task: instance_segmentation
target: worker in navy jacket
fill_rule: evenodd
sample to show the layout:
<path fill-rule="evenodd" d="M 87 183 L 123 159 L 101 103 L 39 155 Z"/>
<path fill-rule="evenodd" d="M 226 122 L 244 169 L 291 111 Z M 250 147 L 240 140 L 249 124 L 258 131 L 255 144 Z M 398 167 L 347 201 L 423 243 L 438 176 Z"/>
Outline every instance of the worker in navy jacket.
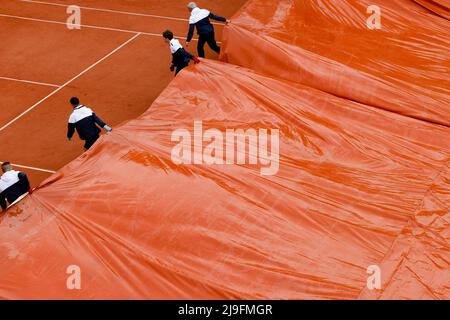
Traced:
<path fill-rule="evenodd" d="M 214 14 L 207 10 L 198 8 L 195 2 L 191 2 L 187 5 L 190 12 L 190 16 L 189 23 L 190 24 L 189 31 L 186 42 L 186 46 L 188 46 L 193 37 L 195 28 L 196 28 L 199 36 L 198 43 L 198 56 L 204 58 L 205 55 L 204 46 L 207 42 L 211 49 L 220 54 L 220 48 L 217 44 L 215 39 L 215 35 L 214 28 L 210 21 L 210 19 L 222 22 L 229 22 L 229 20 L 219 16 L 214 15 Z"/>
<path fill-rule="evenodd" d="M 76 130 L 81 140 L 85 141 L 84 149 L 88 150 L 99 138 L 101 132 L 100 128 L 104 128 L 109 133 L 112 129 L 108 126 L 100 119 L 99 119 L 91 109 L 83 105 L 81 105 L 79 99 L 73 96 L 70 100 L 73 110 L 68 122 L 68 128 L 67 137 L 70 142 Z"/>
<path fill-rule="evenodd" d="M 172 63 L 169 69 L 173 72 L 176 67 L 175 76 L 183 69 L 189 65 L 190 60 L 193 60 L 196 64 L 200 62 L 200 60 L 184 49 L 178 40 L 174 38 L 173 31 L 167 30 L 162 33 L 165 42 L 169 44 L 170 50 L 172 54 Z"/>
<path fill-rule="evenodd" d="M 6 210 L 8 206 L 12 204 L 20 197 L 28 192 L 32 192 L 29 181 L 25 173 L 13 170 L 11 164 L 8 162 L 4 162 L 1 167 L 2 167 L 3 174 L 0 178 L 0 206 L 2 210 Z"/>

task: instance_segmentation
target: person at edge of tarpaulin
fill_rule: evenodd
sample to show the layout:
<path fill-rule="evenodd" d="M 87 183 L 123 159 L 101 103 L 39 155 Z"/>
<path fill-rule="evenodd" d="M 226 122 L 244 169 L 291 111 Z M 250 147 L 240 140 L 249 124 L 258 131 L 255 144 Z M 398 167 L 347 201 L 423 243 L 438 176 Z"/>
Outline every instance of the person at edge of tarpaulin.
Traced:
<path fill-rule="evenodd" d="M 172 54 L 172 64 L 170 69 L 173 73 L 176 67 L 175 76 L 183 69 L 189 65 L 190 60 L 193 60 L 196 64 L 200 62 L 198 58 L 194 56 L 184 49 L 178 40 L 174 38 L 173 31 L 167 30 L 162 33 L 165 42 L 169 44 L 170 50 Z"/>
<path fill-rule="evenodd" d="M 217 44 L 215 39 L 215 35 L 214 28 L 210 21 L 212 19 L 217 21 L 229 23 L 230 21 L 225 18 L 215 15 L 209 11 L 205 9 L 201 9 L 197 6 L 195 2 L 190 2 L 187 6 L 190 12 L 190 16 L 189 23 L 190 25 L 186 43 L 187 48 L 193 37 L 195 28 L 196 28 L 199 36 L 198 43 L 198 56 L 204 58 L 205 56 L 204 46 L 206 42 L 214 52 L 220 53 L 220 48 Z"/>
<path fill-rule="evenodd" d="M 67 137 L 70 142 L 76 130 L 81 140 L 85 141 L 84 148 L 87 150 L 99 139 L 101 131 L 98 126 L 105 129 L 108 132 L 112 131 L 112 128 L 107 125 L 100 119 L 99 119 L 91 109 L 83 105 L 81 105 L 79 100 L 77 97 L 73 97 L 70 99 L 70 103 L 73 107 L 73 111 L 69 118 L 68 124 L 68 128 Z"/>
<path fill-rule="evenodd" d="M 13 170 L 10 162 L 4 162 L 1 166 L 3 174 L 0 178 L 0 205 L 2 210 L 6 210 L 8 206 L 14 203 L 20 197 L 28 192 L 31 194 L 32 192 L 28 178 L 26 174 L 18 171 Z"/>

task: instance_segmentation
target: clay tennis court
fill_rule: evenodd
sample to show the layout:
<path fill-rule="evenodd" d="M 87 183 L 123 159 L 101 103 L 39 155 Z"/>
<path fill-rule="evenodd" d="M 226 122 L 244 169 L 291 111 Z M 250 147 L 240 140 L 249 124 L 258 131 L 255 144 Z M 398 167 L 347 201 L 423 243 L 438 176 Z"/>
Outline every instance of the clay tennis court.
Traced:
<path fill-rule="evenodd" d="M 16 202 L 0 214 L 0 299 L 36 299 L 267 300 L 332 300 L 449 299 L 450 223 L 450 59 L 450 6 L 447 0 L 376 0 L 307 0 L 199 1 L 199 5 L 231 20 L 226 26 L 215 24 L 221 45 L 220 59 L 207 48 L 208 58 L 186 69 L 175 80 L 169 69 L 171 54 L 160 33 L 170 27 L 183 45 L 188 27 L 186 1 L 127 0 L 39 1 L 2 0 L 0 6 L 0 106 L 0 161 L 10 161 L 31 177 L 35 191 L 18 202 L 11 200 L 30 189 L 23 175 L 3 165 L 1 207 Z M 113 129 L 84 154 L 81 140 L 69 142 L 66 135 L 68 117 L 72 110 L 68 100 L 76 95 Z M 67 4 L 81 7 L 81 30 L 67 29 Z M 195 42 L 188 49 L 196 54 Z"/>
<path fill-rule="evenodd" d="M 75 0 L 69 3 L 81 7 L 81 30 L 69 30 L 66 23 L 69 15 L 66 11 L 68 5 L 67 1 L 59 0 L 40 1 L 2 0 L 0 4 L 0 36 L 2 43 L 0 54 L 0 103 L 2 110 L 0 117 L 0 139 L 1 151 L 0 162 L 9 161 L 28 174 L 34 187 L 54 172 L 80 155 L 83 151 L 82 142 L 77 139 L 68 143 L 66 136 L 67 119 L 71 111 L 68 99 L 72 96 L 77 96 L 113 127 L 144 112 L 174 77 L 169 71 L 170 53 L 160 34 L 169 27 L 178 38 L 186 38 L 189 13 L 186 9 L 186 0 L 159 1 Z M 230 18 L 243 4 L 246 0 L 216 0 L 212 1 L 198 1 L 199 5 L 207 5 L 211 11 Z M 223 25 L 216 24 L 217 37 L 220 42 Z M 207 58 L 218 59 L 217 55 L 207 47 Z M 196 54 L 196 44 L 194 41 L 188 49 Z"/>

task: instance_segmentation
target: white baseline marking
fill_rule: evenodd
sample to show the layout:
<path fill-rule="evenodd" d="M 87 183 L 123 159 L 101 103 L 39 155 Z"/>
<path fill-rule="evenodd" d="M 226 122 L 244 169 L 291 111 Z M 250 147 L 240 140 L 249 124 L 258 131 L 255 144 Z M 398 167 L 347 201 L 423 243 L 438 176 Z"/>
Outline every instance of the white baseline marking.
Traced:
<path fill-rule="evenodd" d="M 87 25 L 80 25 L 81 27 L 88 28 L 104 30 L 121 32 L 128 33 L 145 35 L 147 36 L 162 37 L 162 34 L 151 33 L 131 30 L 113 28 L 97 26 Z M 1 14 L 0 12 L 0 17 L 3 17 L 17 19 L 30 21 L 47 23 L 63 25 L 67 26 L 67 23 L 65 22 L 41 19 L 31 18 L 20 16 L 11 15 L 5 14 Z M 186 40 L 186 37 L 182 37 L 174 36 L 178 39 L 181 39 Z M 191 41 L 198 41 L 198 39 L 194 39 Z M 216 42 L 219 44 L 222 42 Z"/>
<path fill-rule="evenodd" d="M 149 14 L 138 13 L 126 11 L 122 11 L 109 9 L 99 8 L 90 7 L 78 6 L 80 9 L 87 10 L 103 12 L 115 13 L 120 14 L 145 17 L 172 20 L 176 21 L 189 22 L 189 19 L 166 16 Z M 39 4 L 57 6 L 64 7 L 68 7 L 68 5 L 43 1 L 27 0 L 18 0 L 23 2 Z M 223 25 L 223 23 L 212 22 L 213 25 Z"/>
<path fill-rule="evenodd" d="M 90 7 L 78 6 L 81 9 L 94 11 L 105 12 L 121 14 L 127 15 L 138 16 L 154 18 L 163 19 L 164 19 L 187 22 L 189 21 L 189 19 L 179 18 L 166 16 L 147 14 L 130 12 L 126 11 L 122 11 L 107 9 Z M 29 0 L 18 0 L 22 2 L 23 2 L 39 4 L 57 6 L 64 7 L 68 7 L 68 5 L 57 3 Z"/>
<path fill-rule="evenodd" d="M 96 26 L 88 25 L 79 25 L 82 27 L 96 29 L 122 32 L 136 34 L 144 34 L 152 36 L 156 36 L 161 37 L 161 35 L 152 33 L 148 33 L 137 31 L 121 29 L 105 27 Z M 3 14 L 0 13 L 0 17 L 12 18 L 17 19 L 30 21 L 48 23 L 63 25 L 67 26 L 66 22 L 55 21 L 51 20 L 39 19 L 13 15 Z"/>
<path fill-rule="evenodd" d="M 28 80 L 18 79 L 6 77 L 0 77 L 0 80 L 4 80 L 20 82 L 32 84 L 44 86 L 56 87 L 60 87 L 60 85 L 58 85 L 47 83 L 32 81 Z"/>
<path fill-rule="evenodd" d="M 141 34 L 139 33 L 138 33 L 115 49 L 99 60 L 68 81 L 53 91 L 48 95 L 23 112 L 18 116 L 0 128 L 0 132 L 7 128 L 8 127 L 13 123 L 22 117 L 35 108 L 40 104 L 58 92 L 72 82 L 77 79 L 90 70 L 105 60 L 123 47 L 125 46 L 136 38 Z"/>
<path fill-rule="evenodd" d="M 56 171 L 45 169 L 39 168 L 28 166 L 16 164 L 12 163 L 11 165 L 14 167 L 16 167 L 38 171 L 49 173 L 56 173 Z M 3 162 L 0 162 L 0 164 L 3 164 Z"/>

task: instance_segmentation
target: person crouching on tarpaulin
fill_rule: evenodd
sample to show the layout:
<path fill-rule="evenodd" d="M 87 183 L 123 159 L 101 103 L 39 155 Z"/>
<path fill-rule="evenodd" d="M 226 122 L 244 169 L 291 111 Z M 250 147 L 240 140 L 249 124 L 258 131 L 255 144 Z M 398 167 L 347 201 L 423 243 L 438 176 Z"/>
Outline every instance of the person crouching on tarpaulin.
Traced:
<path fill-rule="evenodd" d="M 178 40 L 174 38 L 173 31 L 167 30 L 162 33 L 165 42 L 169 44 L 170 50 L 172 54 L 172 64 L 170 69 L 173 73 L 176 67 L 175 76 L 183 69 L 189 65 L 190 60 L 193 60 L 196 64 L 200 62 L 198 58 L 194 56 L 184 49 Z"/>
<path fill-rule="evenodd" d="M 0 178 L 0 205 L 2 210 L 6 210 L 7 206 L 12 204 L 20 197 L 28 192 L 32 194 L 32 190 L 28 178 L 26 174 L 18 171 L 12 170 L 12 165 L 8 162 L 4 162 L 1 166 L 3 174 Z"/>

